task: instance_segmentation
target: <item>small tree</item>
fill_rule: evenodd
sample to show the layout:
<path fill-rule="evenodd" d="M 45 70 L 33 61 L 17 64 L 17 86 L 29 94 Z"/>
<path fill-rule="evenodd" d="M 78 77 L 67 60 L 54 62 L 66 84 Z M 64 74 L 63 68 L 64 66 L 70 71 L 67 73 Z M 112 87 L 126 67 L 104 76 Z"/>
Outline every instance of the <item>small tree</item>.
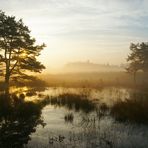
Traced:
<path fill-rule="evenodd" d="M 127 66 L 127 71 L 132 74 L 134 75 L 134 80 L 136 84 L 136 75 L 137 71 L 142 70 L 140 71 L 147 72 L 148 70 L 148 43 L 134 44 L 132 43 L 130 46 L 131 53 L 130 54 L 127 59 L 127 60 L 129 63 L 128 68 Z"/>
<path fill-rule="evenodd" d="M 24 77 L 28 76 L 28 71 L 35 72 L 40 72 L 44 69 L 45 69 L 44 65 L 40 63 L 37 59 L 37 58 L 40 54 L 41 50 L 45 47 L 45 44 L 39 45 L 35 45 L 35 39 L 30 36 L 30 31 L 27 26 L 25 26 L 22 20 L 23 19 L 18 20 L 13 16 L 6 16 L 4 12 L 0 11 L 0 62 L 2 65 L 0 68 L 3 73 L 4 74 L 6 87 L 9 87 L 9 83 L 10 77 L 14 78 L 17 77 L 17 78 L 21 76 Z"/>
<path fill-rule="evenodd" d="M 146 73 L 148 72 L 148 43 L 141 43 L 139 46 L 140 53 L 139 57 L 141 60 L 141 70 Z"/>

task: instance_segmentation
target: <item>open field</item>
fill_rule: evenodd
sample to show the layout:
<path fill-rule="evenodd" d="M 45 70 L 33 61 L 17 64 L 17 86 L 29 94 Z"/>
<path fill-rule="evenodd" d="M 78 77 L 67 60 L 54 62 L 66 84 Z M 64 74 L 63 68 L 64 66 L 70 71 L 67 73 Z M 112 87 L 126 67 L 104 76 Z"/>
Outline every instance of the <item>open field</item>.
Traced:
<path fill-rule="evenodd" d="M 136 85 L 133 78 L 133 75 L 131 75 L 125 72 L 105 72 L 95 73 L 91 72 L 93 73 L 76 73 L 58 74 L 49 74 L 40 76 L 41 79 L 45 81 L 48 85 L 49 86 L 57 87 L 55 86 L 69 87 L 85 87 L 100 88 L 108 86 L 114 86 L 118 87 L 119 86 L 123 87 L 132 88 L 136 86 L 139 87 L 147 87 L 148 85 L 148 80 L 146 76 L 146 73 L 145 75 L 142 73 L 138 73 L 136 79 Z"/>

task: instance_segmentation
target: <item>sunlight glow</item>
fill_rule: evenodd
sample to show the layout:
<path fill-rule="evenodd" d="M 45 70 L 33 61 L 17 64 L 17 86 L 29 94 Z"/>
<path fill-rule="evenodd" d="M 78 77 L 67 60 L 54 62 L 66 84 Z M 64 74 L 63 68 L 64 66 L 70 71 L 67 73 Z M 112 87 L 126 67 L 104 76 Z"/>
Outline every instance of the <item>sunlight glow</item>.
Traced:
<path fill-rule="evenodd" d="M 3 7 L 3 10 L 7 12 L 8 14 L 17 16 L 17 18 L 23 18 L 24 23 L 28 26 L 31 31 L 32 36 L 36 38 L 37 43 L 46 43 L 47 47 L 42 52 L 40 59 L 45 65 L 48 69 L 45 71 L 50 71 L 61 68 L 69 62 L 82 61 L 90 60 L 95 63 L 101 63 L 105 64 L 107 63 L 119 65 L 122 63 L 126 63 L 126 58 L 129 51 L 129 46 L 131 42 L 143 42 L 147 41 L 147 35 L 148 1 L 144 0 L 142 1 L 136 0 L 134 1 L 113 0 L 98 0 L 100 1 L 92 0 L 84 0 L 76 1 L 68 0 L 58 1 L 60 0 L 54 1 L 50 0 L 43 3 L 39 1 L 32 0 L 27 3 L 25 0 L 20 1 L 14 0 L 13 4 L 10 0 L 7 2 L 0 0 Z M 36 3 L 36 8 L 32 7 Z"/>

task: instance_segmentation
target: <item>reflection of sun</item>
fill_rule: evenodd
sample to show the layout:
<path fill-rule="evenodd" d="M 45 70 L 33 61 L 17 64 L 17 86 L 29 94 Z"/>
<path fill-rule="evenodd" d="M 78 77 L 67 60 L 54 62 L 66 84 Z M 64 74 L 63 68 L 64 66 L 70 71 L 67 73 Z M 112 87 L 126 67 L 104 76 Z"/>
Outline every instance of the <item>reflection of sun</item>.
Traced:
<path fill-rule="evenodd" d="M 21 88 L 24 90 L 22 91 L 26 91 L 25 92 L 30 88 L 26 87 Z"/>
<path fill-rule="evenodd" d="M 25 87 L 20 88 L 18 87 L 12 87 L 11 90 L 12 93 L 18 92 L 20 92 L 18 93 L 23 92 L 23 93 L 29 90 L 29 88 L 25 86 Z"/>

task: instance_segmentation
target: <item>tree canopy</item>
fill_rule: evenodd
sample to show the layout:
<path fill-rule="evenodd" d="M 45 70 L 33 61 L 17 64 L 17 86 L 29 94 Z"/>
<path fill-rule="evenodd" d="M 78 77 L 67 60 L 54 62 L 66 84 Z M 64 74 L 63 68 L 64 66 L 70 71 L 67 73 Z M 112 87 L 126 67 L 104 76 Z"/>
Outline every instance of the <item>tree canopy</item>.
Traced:
<path fill-rule="evenodd" d="M 129 63 L 128 68 L 127 66 L 127 71 L 130 73 L 134 74 L 134 78 L 136 76 L 136 72 L 140 70 L 144 72 L 148 72 L 148 43 L 146 42 L 147 43 L 141 42 L 143 43 L 136 43 L 138 44 L 131 43 L 130 48 L 131 52 L 127 59 L 127 60 Z"/>
<path fill-rule="evenodd" d="M 45 44 L 40 45 L 36 45 L 36 40 L 30 36 L 30 31 L 27 26 L 23 23 L 22 19 L 17 20 L 14 16 L 7 16 L 4 12 L 0 11 L 0 61 L 1 65 L 0 66 L 0 70 L 3 74 L 5 78 L 5 82 L 8 83 L 10 78 L 27 77 L 28 79 L 28 71 L 35 72 L 41 72 L 45 67 L 42 63 L 38 61 L 37 57 L 39 56 L 41 51 L 45 46 Z"/>

